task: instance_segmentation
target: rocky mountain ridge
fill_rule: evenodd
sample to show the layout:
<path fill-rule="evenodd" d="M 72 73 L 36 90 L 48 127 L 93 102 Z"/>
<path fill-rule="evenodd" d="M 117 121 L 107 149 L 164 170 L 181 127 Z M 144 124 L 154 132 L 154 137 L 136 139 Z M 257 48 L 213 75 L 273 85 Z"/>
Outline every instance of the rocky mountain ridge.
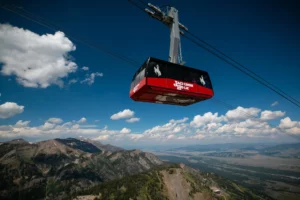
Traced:
<path fill-rule="evenodd" d="M 0 177 L 2 181 L 0 184 L 0 199 L 15 199 L 20 195 L 27 199 L 44 199 L 45 195 L 51 200 L 56 194 L 55 198 L 60 199 L 65 197 L 71 194 L 101 182 L 107 181 L 142 172 L 163 164 L 164 163 L 152 154 L 143 152 L 137 150 L 127 151 L 123 150 L 114 152 L 102 150 L 91 143 L 72 138 L 58 139 L 43 141 L 32 144 L 21 139 L 3 143 L 0 147 Z"/>
<path fill-rule="evenodd" d="M 77 139 L 73 138 L 57 139 L 43 141 L 35 143 L 30 143 L 21 139 L 11 141 L 0 144 L 0 199 L 100 199 L 183 199 L 181 200 L 195 199 L 270 199 L 256 194 L 251 191 L 232 182 L 210 173 L 207 173 L 187 167 L 182 164 L 173 164 L 164 162 L 151 153 L 143 152 L 139 150 L 125 150 L 117 147 L 104 145 L 99 142 L 81 138 Z"/>

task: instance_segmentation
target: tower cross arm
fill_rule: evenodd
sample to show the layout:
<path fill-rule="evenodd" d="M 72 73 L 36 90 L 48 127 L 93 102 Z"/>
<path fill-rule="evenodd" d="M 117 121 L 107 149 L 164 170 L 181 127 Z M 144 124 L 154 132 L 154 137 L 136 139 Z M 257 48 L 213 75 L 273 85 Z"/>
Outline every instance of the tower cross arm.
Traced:
<path fill-rule="evenodd" d="M 146 8 L 145 11 L 146 12 L 152 17 L 158 20 L 167 25 L 170 29 L 170 41 L 169 58 L 169 62 L 179 64 L 183 63 L 182 58 L 180 36 L 184 34 L 185 33 L 183 32 L 188 30 L 186 26 L 179 22 L 178 11 L 176 8 L 172 7 L 165 13 L 158 7 L 150 3 L 147 4 L 149 8 Z"/>

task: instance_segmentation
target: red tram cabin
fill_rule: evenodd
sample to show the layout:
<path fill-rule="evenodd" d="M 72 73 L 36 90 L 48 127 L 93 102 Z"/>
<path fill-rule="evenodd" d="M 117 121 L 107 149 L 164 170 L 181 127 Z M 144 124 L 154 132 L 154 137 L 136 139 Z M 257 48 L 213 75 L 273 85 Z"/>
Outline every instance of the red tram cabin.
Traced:
<path fill-rule="evenodd" d="M 208 99 L 212 98 L 214 94 L 210 78 L 207 72 L 200 70 L 168 62 L 151 57 L 149 57 L 145 63 L 138 70 L 133 77 L 130 92 L 130 98 L 135 101 L 156 103 L 186 106 Z"/>

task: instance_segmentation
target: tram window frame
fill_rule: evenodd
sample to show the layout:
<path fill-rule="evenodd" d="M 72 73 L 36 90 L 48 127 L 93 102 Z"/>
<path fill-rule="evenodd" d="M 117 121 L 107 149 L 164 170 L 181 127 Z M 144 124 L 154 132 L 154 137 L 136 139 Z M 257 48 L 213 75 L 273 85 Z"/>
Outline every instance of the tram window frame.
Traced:
<path fill-rule="evenodd" d="M 142 66 L 138 69 L 133 77 L 131 87 L 131 89 L 135 87 L 145 76 L 145 71 L 147 63 L 146 61 Z"/>
<path fill-rule="evenodd" d="M 145 69 L 142 69 L 138 74 L 136 78 L 136 81 L 139 82 L 145 77 Z"/>
<path fill-rule="evenodd" d="M 188 82 L 195 84 L 197 84 L 201 86 L 203 85 L 200 83 L 200 77 L 204 75 L 203 71 L 191 68 L 186 68 L 185 73 L 185 80 L 183 81 Z"/>
<path fill-rule="evenodd" d="M 207 82 L 209 83 L 204 86 L 204 87 L 208 88 L 212 90 L 213 90 L 213 86 L 209 75 L 206 71 L 204 74 L 203 72 L 203 77 L 206 82 Z"/>

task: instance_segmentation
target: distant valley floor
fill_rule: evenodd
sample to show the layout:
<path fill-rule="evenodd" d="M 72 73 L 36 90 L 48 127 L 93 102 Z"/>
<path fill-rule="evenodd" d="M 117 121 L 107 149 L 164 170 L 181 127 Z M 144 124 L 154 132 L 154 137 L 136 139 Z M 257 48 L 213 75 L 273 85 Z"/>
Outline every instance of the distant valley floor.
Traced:
<path fill-rule="evenodd" d="M 167 161 L 177 163 L 183 163 L 191 167 L 201 169 L 201 171 L 212 172 L 235 181 L 254 190 L 264 193 L 276 199 L 286 199 L 293 200 L 300 199 L 300 159 L 295 156 L 296 151 L 289 151 L 293 153 L 289 155 L 283 150 L 284 155 L 274 155 L 271 150 L 266 153 L 262 153 L 262 151 L 252 150 L 231 149 L 221 150 L 212 150 L 206 151 L 202 149 L 200 150 L 195 149 L 195 150 L 180 148 L 164 151 L 157 151 L 152 153 L 156 154 L 160 159 Z M 272 155 L 268 155 L 269 152 Z"/>

